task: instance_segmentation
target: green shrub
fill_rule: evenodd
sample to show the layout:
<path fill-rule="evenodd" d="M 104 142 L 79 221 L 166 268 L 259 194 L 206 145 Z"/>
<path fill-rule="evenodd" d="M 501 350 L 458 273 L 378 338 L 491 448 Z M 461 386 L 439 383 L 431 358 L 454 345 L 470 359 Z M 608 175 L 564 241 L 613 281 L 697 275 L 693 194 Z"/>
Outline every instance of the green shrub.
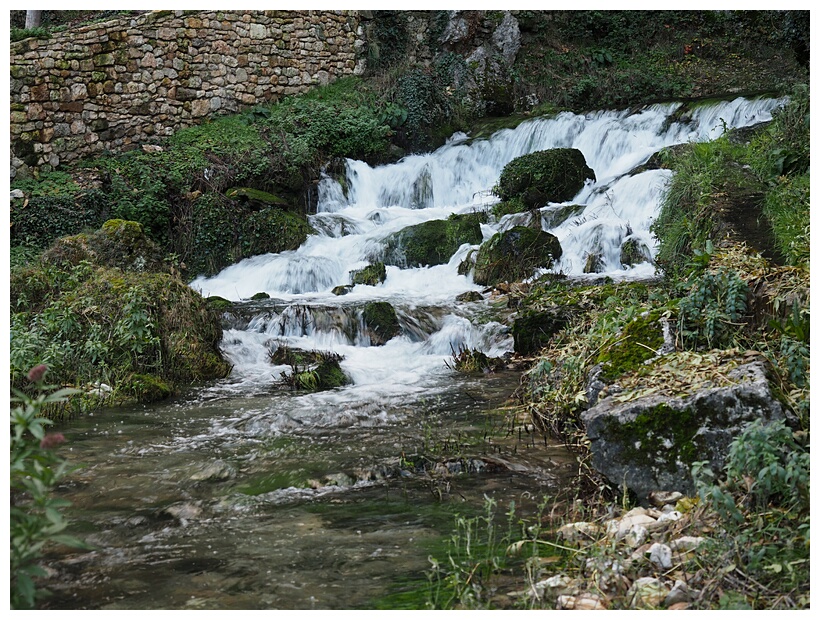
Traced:
<path fill-rule="evenodd" d="M 38 599 L 48 592 L 36 587 L 34 579 L 47 574 L 39 564 L 45 545 L 55 543 L 88 549 L 87 545 L 79 540 L 63 533 L 68 524 L 61 512 L 70 502 L 52 497 L 52 491 L 68 471 L 67 462 L 54 451 L 65 439 L 60 433 L 46 433 L 46 428 L 53 423 L 41 415 L 44 407 L 60 403 L 77 390 L 61 389 L 56 391 L 44 382 L 45 366 L 38 366 L 30 369 L 27 375 L 28 383 L 33 385 L 33 395 L 14 389 L 11 402 L 10 469 L 10 587 L 11 609 L 32 609 Z"/>
<path fill-rule="evenodd" d="M 721 269 L 708 271 L 697 278 L 687 296 L 681 299 L 679 303 L 678 332 L 682 343 L 685 347 L 695 349 L 703 347 L 710 348 L 731 347 L 734 343 L 733 338 L 743 326 L 743 318 L 747 309 L 748 285 L 735 271 Z"/>

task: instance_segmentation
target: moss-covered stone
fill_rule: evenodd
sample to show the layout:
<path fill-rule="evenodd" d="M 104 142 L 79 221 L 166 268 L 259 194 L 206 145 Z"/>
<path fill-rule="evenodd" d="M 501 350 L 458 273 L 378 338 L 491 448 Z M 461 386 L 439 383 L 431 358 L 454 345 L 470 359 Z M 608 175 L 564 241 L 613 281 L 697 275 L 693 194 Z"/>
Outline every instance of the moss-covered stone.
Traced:
<path fill-rule="evenodd" d="M 498 233 L 480 247 L 476 258 L 474 282 L 484 285 L 493 285 L 505 281 L 518 281 L 532 276 L 536 268 L 549 268 L 563 253 L 557 238 L 552 234 L 531 228 L 519 226 L 502 233 Z"/>
<path fill-rule="evenodd" d="M 378 262 L 369 265 L 362 269 L 351 271 L 351 280 L 353 285 L 361 284 L 366 285 L 375 286 L 383 282 L 386 278 L 386 269 L 383 262 Z"/>
<path fill-rule="evenodd" d="M 143 256 L 150 256 L 155 246 L 143 236 L 140 224 L 114 220 L 95 233 L 61 239 L 34 264 L 13 273 L 11 280 L 13 307 L 16 317 L 12 329 L 15 343 L 37 343 L 33 346 L 12 346 L 12 381 L 15 385 L 28 369 L 38 363 L 47 363 L 54 381 L 76 385 L 103 377 L 119 396 L 142 399 L 160 399 L 182 384 L 227 376 L 231 366 L 222 358 L 218 345 L 222 337 L 221 313 L 171 271 L 147 271 L 152 260 L 143 260 L 141 270 L 137 264 Z"/>
<path fill-rule="evenodd" d="M 269 299 L 271 295 L 263 291 L 255 294 L 251 297 L 251 300 L 258 300 Z"/>
<path fill-rule="evenodd" d="M 413 267 L 446 264 L 463 243 L 474 245 L 481 243 L 483 237 L 479 226 L 487 215 L 480 213 L 473 214 L 453 214 L 446 220 L 434 220 L 408 227 L 389 236 L 385 241 L 385 264 L 407 267 Z"/>
<path fill-rule="evenodd" d="M 634 238 L 628 238 L 622 243 L 620 251 L 620 261 L 623 266 L 631 266 L 645 262 L 651 262 L 652 259 L 650 251 L 646 244 Z"/>
<path fill-rule="evenodd" d="M 154 375 L 146 374 L 133 374 L 122 382 L 119 387 L 120 391 L 137 401 L 147 403 L 162 400 L 173 394 L 173 389 L 166 381 Z"/>
<path fill-rule="evenodd" d="M 84 261 L 103 266 L 115 267 L 128 271 L 149 272 L 169 269 L 164 263 L 162 249 L 144 234 L 142 226 L 136 222 L 119 219 L 107 220 L 98 231 L 87 234 L 83 233 L 58 239 L 43 255 L 43 260 L 50 263 L 72 266 Z"/>
<path fill-rule="evenodd" d="M 582 152 L 572 148 L 557 148 L 529 153 L 513 160 L 504 167 L 494 190 L 503 202 L 518 198 L 527 209 L 542 207 L 550 202 L 562 202 L 572 199 L 583 187 L 586 179 L 595 179 L 595 173 L 587 164 Z"/>
<path fill-rule="evenodd" d="M 511 331 L 513 336 L 515 352 L 524 355 L 531 355 L 539 352 L 552 338 L 555 334 L 567 326 L 569 319 L 569 313 L 566 308 L 561 308 L 554 306 L 542 311 L 525 313 L 514 320 Z"/>
<path fill-rule="evenodd" d="M 367 331 L 370 336 L 371 344 L 376 345 L 382 345 L 402 332 L 396 312 L 391 303 L 383 302 L 370 302 L 363 308 L 362 317 Z"/>
<path fill-rule="evenodd" d="M 224 193 L 227 197 L 244 202 L 254 208 L 261 208 L 273 206 L 286 209 L 290 208 L 290 204 L 285 200 L 274 194 L 260 190 L 248 187 L 236 187 L 228 190 Z"/>
<path fill-rule="evenodd" d="M 216 296 L 211 296 L 205 299 L 210 307 L 219 312 L 225 312 L 230 310 L 233 306 L 233 302 L 222 297 Z"/>

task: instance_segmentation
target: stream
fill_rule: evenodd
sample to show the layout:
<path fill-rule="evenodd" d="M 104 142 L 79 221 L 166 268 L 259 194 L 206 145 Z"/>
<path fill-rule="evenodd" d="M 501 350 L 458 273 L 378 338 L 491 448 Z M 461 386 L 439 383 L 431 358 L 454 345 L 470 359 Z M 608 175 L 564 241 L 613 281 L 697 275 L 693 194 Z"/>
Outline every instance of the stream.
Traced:
<path fill-rule="evenodd" d="M 580 148 L 596 175 L 571 202 L 542 208 L 542 227 L 558 237 L 564 254 L 552 270 L 574 278 L 644 279 L 656 275 L 652 263 L 621 266 L 620 250 L 625 241 L 636 240 L 653 255 L 657 244 L 649 231 L 671 173 L 665 170 L 635 171 L 663 146 L 714 139 L 726 129 L 764 122 L 784 100 L 740 98 L 698 106 L 678 116 L 679 103 L 657 104 L 635 111 L 606 111 L 532 119 L 480 141 L 458 133 L 436 152 L 409 156 L 394 164 L 376 167 L 348 159 L 344 185 L 326 175 L 320 181 L 316 213 L 308 216 L 316 231 L 298 250 L 252 257 L 190 284 L 205 296 L 220 296 L 239 303 L 224 318 L 223 353 L 234 366 L 231 375 L 157 404 L 107 409 L 66 423 L 63 453 L 77 468 L 57 490 L 69 502 L 70 531 L 96 547 L 90 551 L 59 549 L 48 555 L 49 609 L 361 609 L 397 605 L 395 596 L 424 582 L 432 554 L 442 560 L 442 540 L 451 534 L 455 515 L 479 515 L 490 497 L 502 518 L 513 502 L 522 516 L 531 515 L 542 497 L 555 495 L 577 470 L 574 455 L 546 440 L 507 406 L 521 374 L 511 369 L 477 376 L 458 374 L 448 366 L 455 352 L 469 347 L 500 358 L 513 350 L 504 298 L 457 303 L 459 293 L 483 290 L 457 268 L 475 246 L 463 245 L 445 265 L 409 268 L 387 265 L 385 282 L 376 286 L 357 285 L 344 295 L 333 295 L 333 287 L 350 284 L 350 273 L 384 257 L 384 238 L 412 224 L 490 209 L 496 200 L 490 192 L 506 163 L 523 154 L 556 147 Z M 336 353 L 351 385 L 317 393 L 290 390 L 281 383 L 292 367 L 273 363 L 270 355 L 279 348 Z M 396 310 L 402 334 L 377 347 L 364 327 L 362 309 L 371 301 L 388 301 Z M 521 222 L 522 214 L 481 225 L 484 239 Z M 600 273 L 582 273 L 589 252 L 601 255 Z M 580 205 L 562 222 L 554 215 L 570 205 Z"/>

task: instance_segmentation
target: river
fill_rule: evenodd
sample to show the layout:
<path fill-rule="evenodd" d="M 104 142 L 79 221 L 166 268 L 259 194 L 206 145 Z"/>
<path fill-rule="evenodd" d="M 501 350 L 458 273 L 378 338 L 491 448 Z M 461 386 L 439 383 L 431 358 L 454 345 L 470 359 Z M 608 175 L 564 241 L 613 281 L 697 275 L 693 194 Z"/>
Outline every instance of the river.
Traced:
<path fill-rule="evenodd" d="M 52 609 L 348 609 L 390 605 L 391 596 L 424 582 L 430 559 L 452 530 L 454 515 L 481 513 L 488 496 L 503 514 L 513 501 L 522 514 L 531 514 L 541 497 L 555 495 L 575 471 L 574 458 L 560 446 L 552 445 L 506 407 L 521 375 L 515 369 L 475 376 L 460 375 L 447 366 L 454 352 L 469 347 L 500 358 L 513 349 L 504 301 L 486 293 L 481 301 L 456 302 L 457 294 L 483 290 L 457 268 L 475 246 L 463 245 L 445 265 L 405 268 L 387 265 L 385 282 L 375 286 L 358 285 L 340 297 L 332 288 L 350 283 L 349 273 L 383 257 L 385 237 L 408 226 L 457 214 L 488 210 L 495 203 L 491 191 L 504 165 L 517 156 L 552 147 L 580 148 L 596 175 L 570 203 L 542 208 L 542 225 L 559 238 L 564 254 L 553 270 L 575 278 L 640 279 L 656 275 L 652 262 L 621 266 L 620 248 L 633 239 L 654 255 L 656 243 L 649 231 L 671 173 L 664 170 L 635 171 L 663 146 L 716 138 L 726 129 L 765 121 L 783 100 L 741 99 L 702 105 L 676 117 L 680 104 L 658 104 L 635 111 L 606 111 L 533 119 L 481 141 L 459 133 L 434 153 L 408 156 L 396 164 L 374 167 L 349 159 L 344 184 L 325 175 L 311 222 L 317 230 L 298 250 L 249 258 L 212 277 L 193 280 L 192 288 L 238 302 L 226 317 L 222 349 L 234 368 L 228 379 L 196 387 L 172 400 L 155 405 L 108 409 L 67 423 L 65 454 L 78 468 L 57 491 L 70 502 L 71 531 L 95 546 L 93 551 L 56 550 L 48 556 Z M 282 347 L 338 354 L 350 386 L 314 393 L 292 391 L 281 384 L 291 367 L 271 362 L 271 353 Z M 396 310 L 402 334 L 376 347 L 362 323 L 362 308 L 370 301 L 388 301 Z M 515 214 L 481 226 L 484 239 L 522 220 Z M 573 216 L 553 226 L 555 212 L 570 204 L 581 205 Z M 590 251 L 602 257 L 598 274 L 582 273 Z"/>

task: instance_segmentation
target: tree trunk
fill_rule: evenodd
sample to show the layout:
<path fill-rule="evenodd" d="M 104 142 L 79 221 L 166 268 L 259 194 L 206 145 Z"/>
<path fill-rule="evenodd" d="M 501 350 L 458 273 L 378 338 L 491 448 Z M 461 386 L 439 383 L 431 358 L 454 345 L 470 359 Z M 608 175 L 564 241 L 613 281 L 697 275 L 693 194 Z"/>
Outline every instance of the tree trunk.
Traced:
<path fill-rule="evenodd" d="M 41 21 L 42 11 L 38 11 L 26 10 L 26 17 L 25 28 L 27 29 L 36 28 L 40 26 Z"/>

